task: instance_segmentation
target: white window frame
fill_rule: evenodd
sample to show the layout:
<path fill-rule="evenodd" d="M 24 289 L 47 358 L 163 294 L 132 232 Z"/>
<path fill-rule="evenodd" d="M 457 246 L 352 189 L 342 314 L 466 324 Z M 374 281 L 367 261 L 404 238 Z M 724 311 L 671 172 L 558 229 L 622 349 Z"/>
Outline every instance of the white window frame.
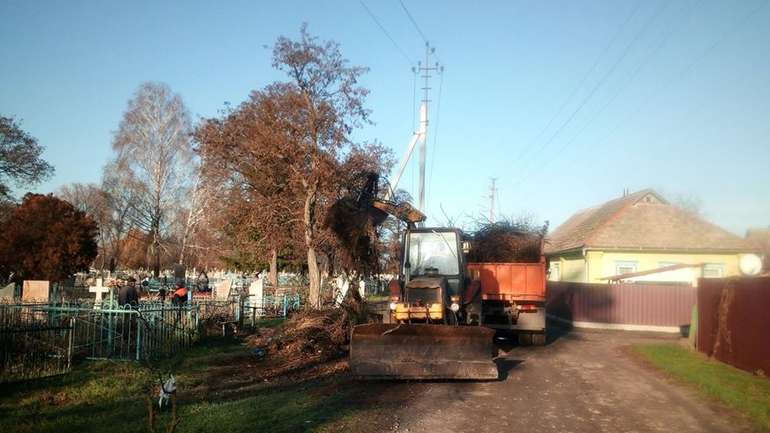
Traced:
<path fill-rule="evenodd" d="M 621 260 L 617 260 L 614 262 L 615 266 L 615 275 L 621 275 L 626 274 L 633 273 L 638 271 L 638 261 Z M 629 271 L 621 271 L 621 268 L 627 268 L 632 269 Z"/>
<path fill-rule="evenodd" d="M 723 263 L 707 263 L 703 265 L 702 276 L 704 278 L 723 278 L 725 275 L 725 267 Z M 707 275 L 707 271 L 716 271 L 717 275 Z"/>
<path fill-rule="evenodd" d="M 561 281 L 561 263 L 560 261 L 550 262 L 549 273 L 549 281 Z"/>

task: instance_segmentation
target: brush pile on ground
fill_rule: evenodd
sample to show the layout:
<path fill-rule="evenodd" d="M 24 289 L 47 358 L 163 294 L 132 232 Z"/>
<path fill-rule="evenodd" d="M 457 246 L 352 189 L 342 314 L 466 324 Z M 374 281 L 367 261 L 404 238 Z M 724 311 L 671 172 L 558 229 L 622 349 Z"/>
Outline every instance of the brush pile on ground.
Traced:
<path fill-rule="evenodd" d="M 535 227 L 530 223 L 505 220 L 497 222 L 481 224 L 478 230 L 472 235 L 471 242 L 472 246 L 468 256 L 468 262 L 489 263 L 521 262 L 530 263 L 540 262 L 543 239 L 547 230 L 547 223 L 541 227 Z"/>
<path fill-rule="evenodd" d="M 264 361 L 262 375 L 266 378 L 276 377 L 303 370 L 337 359 L 347 356 L 350 334 L 354 325 L 365 321 L 365 308 L 356 291 L 351 290 L 345 302 L 341 307 L 332 307 L 315 310 L 305 310 L 293 315 L 289 320 L 276 330 L 264 330 L 258 335 L 247 340 L 247 344 L 264 357 Z"/>

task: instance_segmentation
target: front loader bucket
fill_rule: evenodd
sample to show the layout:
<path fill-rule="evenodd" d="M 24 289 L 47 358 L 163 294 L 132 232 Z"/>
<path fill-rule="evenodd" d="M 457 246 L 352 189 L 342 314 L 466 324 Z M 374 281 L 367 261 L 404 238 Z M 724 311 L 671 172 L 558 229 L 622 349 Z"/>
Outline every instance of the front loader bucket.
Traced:
<path fill-rule="evenodd" d="M 495 351 L 493 343 L 494 330 L 475 326 L 459 326 L 420 324 L 366 324 L 353 327 L 350 351 L 350 367 L 354 376 L 367 379 L 461 379 L 486 380 L 498 378 L 498 370 L 493 358 Z"/>

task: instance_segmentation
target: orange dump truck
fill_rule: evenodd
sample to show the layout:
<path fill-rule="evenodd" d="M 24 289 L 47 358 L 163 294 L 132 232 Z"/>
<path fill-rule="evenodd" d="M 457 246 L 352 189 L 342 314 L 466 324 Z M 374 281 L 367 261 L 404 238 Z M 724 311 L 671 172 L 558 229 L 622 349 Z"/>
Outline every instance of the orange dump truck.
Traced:
<path fill-rule="evenodd" d="M 546 279 L 545 260 L 541 259 L 540 263 L 467 263 L 467 275 L 472 282 L 470 286 L 479 286 L 481 305 L 480 321 L 483 326 L 518 334 L 519 344 L 530 344 L 541 345 L 545 343 L 546 318 L 545 313 L 546 289 Z"/>

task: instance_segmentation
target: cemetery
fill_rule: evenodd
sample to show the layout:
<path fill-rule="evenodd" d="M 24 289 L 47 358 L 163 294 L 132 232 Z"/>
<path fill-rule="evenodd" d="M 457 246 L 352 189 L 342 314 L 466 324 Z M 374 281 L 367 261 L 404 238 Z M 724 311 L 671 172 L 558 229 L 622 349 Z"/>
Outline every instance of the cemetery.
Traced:
<path fill-rule="evenodd" d="M 288 290 L 265 292 L 263 278 L 236 280 L 223 276 L 218 278 L 210 292 L 191 291 L 189 301 L 182 305 L 176 305 L 157 299 L 157 289 L 149 288 L 146 298 L 141 298 L 136 305 L 119 305 L 115 285 L 105 286 L 103 278 L 94 278 L 94 285 L 88 288 L 89 298 L 73 298 L 61 291 L 51 290 L 47 281 L 24 281 L 21 297 L 13 296 L 13 283 L 4 288 L 0 305 L 0 339 L 2 350 L 2 362 L 0 366 L 0 382 L 39 377 L 67 372 L 72 368 L 73 362 L 100 359 L 135 361 L 159 360 L 189 348 L 207 334 L 242 332 L 255 327 L 263 319 L 284 318 L 301 307 L 299 295 Z M 160 281 L 155 281 L 147 285 L 160 287 Z"/>
<path fill-rule="evenodd" d="M 58 413 L 56 419 L 45 417 L 42 423 L 31 423 L 17 431 L 54 431 L 65 427 L 88 431 L 99 431 L 123 417 L 142 419 L 139 424 L 121 423 L 117 431 L 143 431 L 148 412 L 144 401 L 149 395 L 157 405 L 159 376 L 165 381 L 172 377 L 179 387 L 173 398 L 186 419 L 182 431 L 192 431 L 192 427 L 211 428 L 220 420 L 218 409 L 205 416 L 194 416 L 202 405 L 250 389 L 247 400 L 236 399 L 238 405 L 252 405 L 256 399 L 265 409 L 279 410 L 278 402 L 291 398 L 293 409 L 303 413 L 301 422 L 281 420 L 288 425 L 303 425 L 308 417 L 313 422 L 330 419 L 331 413 L 308 408 L 317 398 L 308 399 L 305 392 L 322 387 L 346 385 L 340 393 L 321 398 L 329 405 L 349 405 L 359 388 L 338 374 L 346 369 L 344 358 L 351 322 L 365 319 L 367 313 L 358 290 L 349 290 L 351 283 L 342 277 L 335 279 L 346 291 L 338 291 L 329 302 L 339 303 L 337 309 L 303 310 L 303 298 L 295 287 L 269 287 L 262 275 L 247 277 L 234 273 L 214 272 L 209 275 L 210 291 L 200 291 L 190 277 L 190 296 L 186 305 L 173 305 L 168 298 L 162 302 L 156 293 L 164 284 L 162 280 L 151 280 L 144 286 L 149 288 L 136 305 L 118 305 L 118 279 L 87 277 L 81 279 L 87 286 L 54 290 L 44 281 L 27 281 L 19 288 L 6 286 L 0 306 L 0 337 L 2 352 L 1 384 L 14 394 L 36 395 L 35 400 L 22 407 L 41 413 Z M 110 407 L 110 414 L 94 419 L 78 413 L 59 412 L 57 408 L 83 404 L 86 396 L 97 396 L 111 405 L 122 402 L 121 410 Z M 150 410 L 159 426 L 174 424 L 174 418 L 166 403 L 166 410 Z M 282 274 L 279 281 L 290 284 L 294 275 Z M 254 425 L 270 426 L 265 419 L 253 419 Z M 9 403 L 0 398 L 0 409 Z M 364 290 L 365 284 L 355 283 L 358 289 Z M 8 420 L 0 419 L 0 428 Z"/>
<path fill-rule="evenodd" d="M 0 1 L 4 41 L 0 113 L 0 433 L 493 432 L 741 432 L 770 431 L 770 344 L 765 318 L 770 302 L 770 242 L 767 162 L 768 64 L 768 0 L 740 2 L 490 2 L 483 7 L 439 2 L 60 2 Z M 455 42 L 437 51 L 435 35 Z"/>

